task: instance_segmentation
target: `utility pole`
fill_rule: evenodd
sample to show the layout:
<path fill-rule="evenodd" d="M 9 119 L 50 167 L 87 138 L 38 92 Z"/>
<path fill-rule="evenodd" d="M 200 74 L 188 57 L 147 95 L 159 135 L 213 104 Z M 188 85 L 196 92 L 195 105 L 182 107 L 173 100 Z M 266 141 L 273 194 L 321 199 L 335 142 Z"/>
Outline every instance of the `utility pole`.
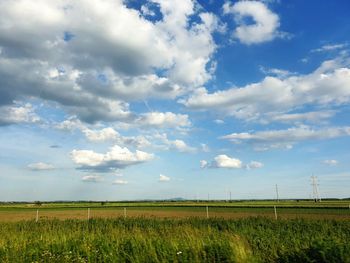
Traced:
<path fill-rule="evenodd" d="M 276 196 L 277 202 L 279 202 L 279 198 L 278 185 L 277 184 L 275 185 L 276 191 Z"/>
<path fill-rule="evenodd" d="M 321 202 L 321 199 L 319 195 L 318 186 L 317 177 L 313 175 L 311 177 L 312 183 L 311 183 L 313 187 L 313 198 L 316 203 L 318 201 Z"/>
<path fill-rule="evenodd" d="M 229 192 L 229 202 L 233 201 L 232 200 L 231 189 Z"/>

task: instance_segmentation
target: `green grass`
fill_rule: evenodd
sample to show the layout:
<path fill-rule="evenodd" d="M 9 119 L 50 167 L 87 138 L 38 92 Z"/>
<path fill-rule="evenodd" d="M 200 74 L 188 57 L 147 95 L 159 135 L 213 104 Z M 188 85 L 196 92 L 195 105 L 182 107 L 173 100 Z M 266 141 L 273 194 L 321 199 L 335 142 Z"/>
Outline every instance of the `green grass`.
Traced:
<path fill-rule="evenodd" d="M 273 220 L 265 218 L 250 218 L 237 220 L 211 219 L 202 219 L 196 218 L 180 220 L 136 218 L 132 219 L 94 219 L 89 221 L 75 220 L 46 220 L 37 222 L 31 221 L 24 221 L 13 223 L 0 223 L 0 262 L 350 262 L 350 221 L 312 220 Z"/>

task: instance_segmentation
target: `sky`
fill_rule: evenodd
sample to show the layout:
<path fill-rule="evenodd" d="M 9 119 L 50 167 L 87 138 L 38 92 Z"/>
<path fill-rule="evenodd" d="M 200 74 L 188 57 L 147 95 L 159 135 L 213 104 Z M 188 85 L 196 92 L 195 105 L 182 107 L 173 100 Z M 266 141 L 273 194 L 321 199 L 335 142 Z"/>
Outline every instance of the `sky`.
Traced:
<path fill-rule="evenodd" d="M 311 175 L 317 176 L 320 198 L 344 198 L 350 196 L 350 6 L 349 0 L 322 1 L 278 0 L 245 1 L 159 0 L 59 0 L 55 1 L 1 0 L 0 5 L 0 201 L 105 200 L 127 200 L 180 198 L 191 199 L 228 199 L 230 192 L 232 199 L 276 199 L 275 189 L 277 184 L 280 198 L 311 198 L 313 193 Z"/>

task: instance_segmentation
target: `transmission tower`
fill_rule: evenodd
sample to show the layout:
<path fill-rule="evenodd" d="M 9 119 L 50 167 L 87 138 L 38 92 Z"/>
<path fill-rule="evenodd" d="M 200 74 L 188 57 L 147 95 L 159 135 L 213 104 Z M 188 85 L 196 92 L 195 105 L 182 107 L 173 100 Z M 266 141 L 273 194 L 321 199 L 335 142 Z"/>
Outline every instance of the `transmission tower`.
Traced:
<path fill-rule="evenodd" d="M 317 177 L 313 175 L 312 174 L 311 179 L 312 183 L 311 184 L 313 187 L 313 198 L 315 202 L 321 202 L 321 199 L 319 195 L 318 185 L 319 185 L 317 181 Z"/>

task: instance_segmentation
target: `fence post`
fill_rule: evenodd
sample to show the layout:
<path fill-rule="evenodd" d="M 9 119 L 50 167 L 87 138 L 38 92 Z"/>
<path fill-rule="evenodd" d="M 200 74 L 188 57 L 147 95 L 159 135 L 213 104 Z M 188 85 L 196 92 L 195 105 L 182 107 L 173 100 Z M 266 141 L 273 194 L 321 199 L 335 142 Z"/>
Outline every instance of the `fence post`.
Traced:
<path fill-rule="evenodd" d="M 207 205 L 206 207 L 206 214 L 207 220 L 209 217 L 209 210 Z"/>
<path fill-rule="evenodd" d="M 126 218 L 127 214 L 126 207 L 124 207 L 124 218 Z"/>
<path fill-rule="evenodd" d="M 39 220 L 39 209 L 37 209 L 36 214 L 36 222 L 40 221 Z"/>
<path fill-rule="evenodd" d="M 90 208 L 88 208 L 88 209 L 87 213 L 88 211 L 87 215 L 87 219 L 90 220 Z"/>
<path fill-rule="evenodd" d="M 278 218 L 277 213 L 276 206 L 274 206 L 274 212 L 276 221 Z"/>

